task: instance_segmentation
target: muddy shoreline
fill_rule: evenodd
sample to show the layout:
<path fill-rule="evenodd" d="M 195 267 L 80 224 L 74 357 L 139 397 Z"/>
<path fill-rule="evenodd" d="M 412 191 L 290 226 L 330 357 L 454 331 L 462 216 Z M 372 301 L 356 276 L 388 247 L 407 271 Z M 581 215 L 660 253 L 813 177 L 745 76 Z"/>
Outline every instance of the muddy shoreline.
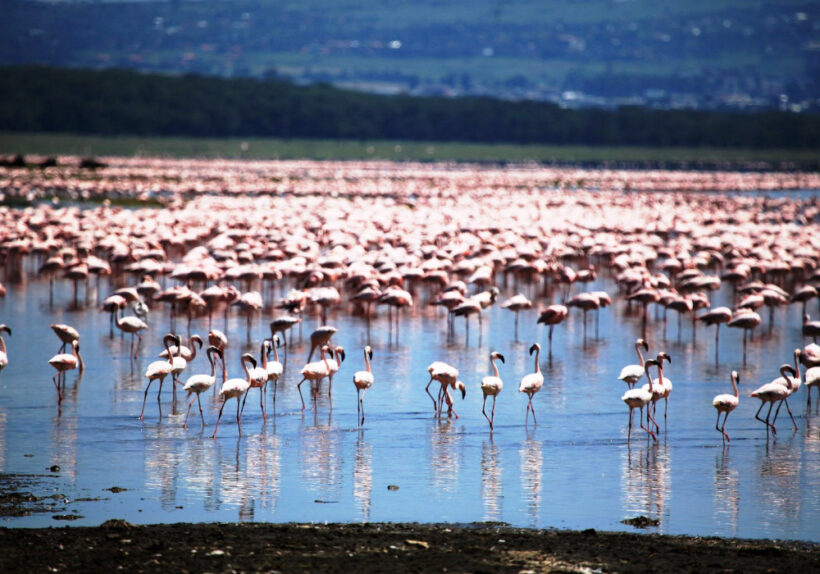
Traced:
<path fill-rule="evenodd" d="M 121 520 L 110 520 L 98 527 L 61 527 L 38 529 L 0 528 L 0 572 L 66 572 L 126 570 L 130 572 L 241 572 L 245 571 L 312 572 L 596 572 L 706 572 L 820 571 L 820 545 L 806 542 L 692 537 L 613 532 L 522 529 L 493 524 L 456 525 L 375 523 L 365 524 L 164 524 L 141 526 L 131 525 Z"/>

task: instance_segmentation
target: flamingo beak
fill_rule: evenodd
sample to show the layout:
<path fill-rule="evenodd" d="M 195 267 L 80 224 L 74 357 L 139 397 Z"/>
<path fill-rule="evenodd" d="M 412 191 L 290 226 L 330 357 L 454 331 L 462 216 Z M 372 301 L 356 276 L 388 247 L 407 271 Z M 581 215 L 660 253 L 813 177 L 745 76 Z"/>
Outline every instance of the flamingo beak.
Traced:
<path fill-rule="evenodd" d="M 499 353 L 497 353 L 497 358 L 503 363 L 505 363 L 505 359 L 504 356 Z"/>

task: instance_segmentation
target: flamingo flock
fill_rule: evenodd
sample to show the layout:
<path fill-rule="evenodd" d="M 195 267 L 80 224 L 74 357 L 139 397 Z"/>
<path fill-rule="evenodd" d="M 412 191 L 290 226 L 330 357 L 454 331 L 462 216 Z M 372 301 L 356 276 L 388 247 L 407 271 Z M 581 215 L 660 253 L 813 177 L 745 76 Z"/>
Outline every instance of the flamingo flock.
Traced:
<path fill-rule="evenodd" d="M 344 312 L 360 318 L 365 370 L 353 374 L 358 425 L 364 425 L 364 393 L 374 387 L 373 354 L 379 355 L 379 333 L 371 333 L 371 319 L 386 308 L 391 341 L 399 342 L 403 319 L 420 317 L 446 330 L 448 345 L 463 340 L 469 350 L 471 321 L 478 330 L 479 349 L 492 305 L 512 311 L 516 341 L 522 316 L 546 326 L 548 364 L 542 372 L 540 342 L 529 347 L 533 371 L 521 375 L 519 391 L 527 396 L 523 423 L 536 422 L 537 393 L 550 383 L 554 327 L 576 321 L 573 308 L 580 309 L 584 348 L 599 342 L 598 317 L 615 304 L 640 321 L 636 364 L 626 366 L 618 378 L 629 386 L 622 398 L 630 410 L 627 438 L 631 438 L 633 408 L 641 409 L 641 427 L 657 441 L 656 404 L 663 399 L 665 429 L 672 390 L 670 355 L 662 352 L 645 361 L 643 353 L 660 343 L 657 328 L 669 309 L 678 313 L 677 338 L 682 338 L 684 317 L 690 318 L 693 345 L 700 325 L 715 328 L 714 361 L 719 364 L 720 325 L 741 331 L 743 354 L 731 360 L 747 366 L 748 348 L 764 325 L 769 332 L 790 330 L 814 342 L 820 328 L 811 318 L 820 283 L 820 203 L 814 198 L 699 192 L 710 191 L 820 189 L 819 173 L 718 173 L 590 170 L 536 166 L 492 167 L 379 163 L 183 161 L 111 158 L 95 180 L 82 179 L 70 165 L 20 173 L 0 167 L 0 189 L 6 196 L 34 202 L 28 209 L 0 209 L 0 250 L 7 284 L 26 278 L 48 281 L 49 309 L 68 291 L 70 309 L 96 308 L 110 317 L 110 328 L 130 337 L 129 360 L 151 352 L 157 341 L 143 341 L 155 323 L 168 326 L 163 355 L 147 367 L 141 420 L 152 383 L 170 378 L 175 402 L 178 385 L 191 396 L 184 425 L 194 402 L 209 388 L 222 400 L 217 427 L 228 399 L 236 398 L 238 427 L 250 389 L 258 389 L 262 420 L 267 420 L 268 383 L 273 381 L 273 409 L 287 367 L 288 340 L 313 322 L 308 356 L 297 385 L 303 410 L 307 409 L 300 387 L 308 381 L 315 409 L 323 380 L 331 398 L 333 377 L 344 370 L 345 350 L 331 341 L 338 328 L 327 324 Z M 504 385 L 497 363 L 505 357 L 495 350 L 490 355 L 491 376 L 471 382 L 454 366 L 438 360 L 429 365 L 426 390 L 437 416 L 458 417 L 454 396 L 475 383 L 483 392 L 482 413 L 493 431 L 496 402 Z M 787 398 L 805 385 L 808 405 L 820 379 L 809 345 L 781 375 L 781 388 L 751 393 L 771 411 L 763 422 L 772 434 L 782 405 L 794 420 Z M 77 328 L 56 322 L 51 326 L 62 345 L 50 363 L 57 372 L 53 379 L 61 403 L 66 370 L 84 370 Z M 219 324 L 235 314 L 245 319 L 245 346 L 260 344 L 259 360 L 249 353 L 234 355 Z M 739 376 L 730 376 L 735 395 L 721 394 L 713 401 L 723 442 L 729 442 L 726 418 L 737 407 Z M 207 321 L 209 373 L 180 379 L 204 345 L 204 339 L 190 332 Z M 800 304 L 801 324 L 776 323 L 779 309 Z M 125 209 L 112 204 L 117 199 L 161 202 L 163 209 Z M 100 200 L 101 205 L 84 210 L 61 201 Z M 10 363 L 5 342 L 0 334 L 0 371 Z M 229 378 L 227 365 L 238 360 L 245 377 Z M 732 305 L 713 305 L 718 291 L 729 295 Z M 270 329 L 270 339 L 255 339 L 260 322 Z M 587 336 L 587 315 L 595 313 L 595 336 Z M 596 288 L 603 279 L 616 286 L 612 293 Z M 798 360 L 808 367 L 803 382 Z M 494 399 L 488 416 L 486 398 Z"/>

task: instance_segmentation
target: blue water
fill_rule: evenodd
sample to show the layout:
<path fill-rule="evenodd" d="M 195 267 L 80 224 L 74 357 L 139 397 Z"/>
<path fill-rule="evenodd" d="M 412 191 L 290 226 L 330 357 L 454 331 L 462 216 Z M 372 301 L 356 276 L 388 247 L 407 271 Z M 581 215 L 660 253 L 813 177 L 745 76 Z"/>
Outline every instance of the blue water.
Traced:
<path fill-rule="evenodd" d="M 305 342 L 319 317 L 305 316 L 301 343 L 297 329 L 287 351 L 287 364 L 274 412 L 263 425 L 256 390 L 251 393 L 238 435 L 233 401 L 227 406 L 216 440 L 210 439 L 220 404 L 212 393 L 202 396 L 207 426 L 202 430 L 194 404 L 188 429 L 181 428 L 186 404 L 182 392 L 174 414 L 167 382 L 159 419 L 155 391 L 150 392 L 144 423 L 138 419 L 143 397 L 145 368 L 161 349 L 161 339 L 170 327 L 166 308 L 154 306 L 138 360 L 128 358 L 129 338 L 109 336 L 108 316 L 96 308 L 110 288 L 104 278 L 98 288 L 91 282 L 87 304 L 72 310 L 70 284 L 58 284 L 50 308 L 46 283 L 8 284 L 8 295 L 0 301 L 0 316 L 14 331 L 6 340 L 11 363 L 0 375 L 0 473 L 26 479 L 26 490 L 40 496 L 57 494 L 51 511 L 0 519 L 3 526 L 96 525 L 112 517 L 135 523 L 226 521 L 400 521 L 445 522 L 502 521 L 516 526 L 632 530 L 620 520 L 643 515 L 661 520 L 654 533 L 820 540 L 820 415 L 805 416 L 805 389 L 790 401 L 800 429 L 795 432 L 782 412 L 775 438 L 753 416 L 759 404 L 746 393 L 774 377 L 796 347 L 802 347 L 799 306 L 777 309 L 770 333 L 767 314 L 749 346 L 746 366 L 741 361 L 741 332 L 722 327 L 719 362 L 715 362 L 713 329 L 698 328 L 694 342 L 688 318 L 679 333 L 675 312 L 670 312 L 664 340 L 662 319 L 652 309 L 648 337 L 653 355 L 663 348 L 674 358 L 665 373 L 675 384 L 669 403 L 668 428 L 654 445 L 638 427 L 627 442 L 627 407 L 619 400 L 626 386 L 616 378 L 623 365 L 636 362 L 633 341 L 640 333 L 640 315 L 616 296 L 614 305 L 601 311 L 597 337 L 592 313 L 584 336 L 581 311 L 573 308 L 567 321 L 556 327 L 550 360 L 545 328 L 536 324 L 537 310 L 521 312 L 518 341 L 513 333 L 513 314 L 497 305 L 486 310 L 481 333 L 474 318 L 467 343 L 463 319 L 457 319 L 454 339 L 448 339 L 444 311 L 425 305 L 426 291 L 418 292 L 415 307 L 402 315 L 398 338 L 389 332 L 386 312 L 374 319 L 369 340 L 363 318 L 351 316 L 344 304 L 332 311 L 328 322 L 339 329 L 333 341 L 345 347 L 348 357 L 333 381 L 332 406 L 323 383 L 317 406 L 301 413 L 296 384 L 307 354 Z M 78 327 L 87 368 L 84 374 L 68 373 L 67 395 L 59 409 L 48 360 L 60 345 L 48 325 L 64 321 Z M 426 393 L 428 363 L 439 359 L 457 366 L 467 387 L 466 400 L 456 397 L 457 418 L 436 418 Z M 253 319 L 249 345 L 244 317 L 214 320 L 231 338 L 228 359 L 231 375 L 241 376 L 238 357 L 244 349 L 257 354 L 273 310 Z M 503 352 L 507 362 L 499 365 L 505 386 L 497 402 L 493 434 L 481 413 L 480 378 L 489 373 L 489 351 Z M 525 424 L 526 397 L 517 392 L 518 381 L 534 367 L 527 350 L 535 340 L 544 346 L 541 363 L 547 382 L 534 401 L 538 424 Z M 715 426 L 712 396 L 731 391 L 730 370 L 741 373 L 741 403 L 726 424 L 732 443 L 724 447 Z M 372 344 L 375 386 L 365 394 L 366 423 L 358 429 L 352 373 L 363 368 L 362 345 Z M 616 292 L 612 281 L 603 275 L 585 288 Z M 727 285 L 713 295 L 713 305 L 728 304 L 732 295 Z M 201 354 L 182 376 L 209 370 Z M 207 318 L 194 319 L 191 332 L 207 334 Z M 62 513 L 81 517 L 66 524 L 52 518 Z M 515 292 L 503 291 L 499 303 Z"/>

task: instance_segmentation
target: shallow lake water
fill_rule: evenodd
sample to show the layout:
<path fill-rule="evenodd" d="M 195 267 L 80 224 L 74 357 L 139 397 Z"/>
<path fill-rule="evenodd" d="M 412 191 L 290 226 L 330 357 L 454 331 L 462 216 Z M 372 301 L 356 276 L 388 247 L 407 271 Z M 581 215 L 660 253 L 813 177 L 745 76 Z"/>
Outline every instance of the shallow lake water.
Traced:
<path fill-rule="evenodd" d="M 654 444 L 637 426 L 627 442 L 627 408 L 620 399 L 627 385 L 616 379 L 622 366 L 637 362 L 633 344 L 642 331 L 639 307 L 629 308 L 621 297 L 600 312 L 597 332 L 592 312 L 584 334 L 582 312 L 576 308 L 554 331 L 552 357 L 548 357 L 546 328 L 536 324 L 538 310 L 521 311 L 517 341 L 512 312 L 499 308 L 514 288 L 503 288 L 499 303 L 485 311 L 482 328 L 472 317 L 468 341 L 463 318 L 456 319 L 454 337 L 448 337 L 444 310 L 427 305 L 427 291 L 418 291 L 414 308 L 402 314 L 399 333 L 391 333 L 384 310 L 372 322 L 369 339 L 363 318 L 351 316 L 344 304 L 332 311 L 327 322 L 339 328 L 333 342 L 346 348 L 347 358 L 333 382 L 331 403 L 323 382 L 317 403 L 302 413 L 296 385 L 307 355 L 307 337 L 320 318 L 309 314 L 281 352 L 288 355 L 274 411 L 269 387 L 267 424 L 262 421 L 257 390 L 252 389 L 238 434 L 234 400 L 228 403 L 216 440 L 211 438 L 220 403 L 211 391 L 202 397 L 207 426 L 202 429 L 195 404 L 187 430 L 181 427 L 187 404 L 180 389 L 175 411 L 166 382 L 159 418 L 155 384 L 149 395 L 144 423 L 139 420 L 147 364 L 155 359 L 169 325 L 168 309 L 154 304 L 138 359 L 129 359 L 129 337 L 109 333 L 108 315 L 98 311 L 98 301 L 111 290 L 105 279 L 80 292 L 81 308 L 73 308 L 70 284 L 57 284 L 51 306 L 46 282 L 10 283 L 0 313 L 14 334 L 6 338 L 10 362 L 0 375 L 0 474 L 27 482 L 25 489 L 39 496 L 55 495 L 48 511 L 0 519 L 3 526 L 96 525 L 112 517 L 135 523 L 223 521 L 336 521 L 503 522 L 518 526 L 634 530 L 620 521 L 643 515 L 660 522 L 646 532 L 820 540 L 820 415 L 806 416 L 804 388 L 790 401 L 799 429 L 794 432 L 785 411 L 780 413 L 776 437 L 753 417 L 760 403 L 746 394 L 778 375 L 777 366 L 792 361 L 792 351 L 811 341 L 801 338 L 799 305 L 777 308 L 771 330 L 767 310 L 742 362 L 742 332 L 722 326 L 718 362 L 715 358 L 714 328 L 698 327 L 695 338 L 688 317 L 678 326 L 676 313 L 669 311 L 665 334 L 660 312 L 650 308 L 650 356 L 665 349 L 673 358 L 664 374 L 674 381 L 666 428 Z M 68 372 L 66 396 L 59 409 L 48 360 L 60 345 L 48 326 L 53 322 L 71 323 L 82 333 L 81 348 L 87 367 L 82 376 Z M 467 398 L 455 397 L 458 418 L 436 417 L 426 393 L 427 364 L 440 359 L 459 367 Z M 214 325 L 229 335 L 229 376 L 240 376 L 239 351 L 258 352 L 274 309 L 254 318 L 248 343 L 244 316 L 214 317 Z M 489 351 L 501 351 L 507 363 L 498 363 L 505 386 L 497 401 L 494 433 L 482 415 L 481 377 L 490 373 Z M 544 346 L 540 363 L 547 381 L 534 400 L 538 424 L 525 423 L 526 397 L 516 390 L 521 377 L 534 370 L 528 349 L 535 340 Z M 732 441 L 724 446 L 716 427 L 712 396 L 731 391 L 730 370 L 740 372 L 741 400 L 726 427 Z M 365 396 L 366 422 L 358 428 L 352 374 L 364 366 L 362 347 L 370 340 L 376 384 Z M 614 283 L 603 274 L 583 289 L 616 291 Z M 208 371 L 207 359 L 201 353 L 181 378 Z M 712 305 L 731 304 L 731 288 L 727 284 L 712 296 Z M 207 335 L 207 318 L 194 318 L 190 332 Z M 185 320 L 179 317 L 176 330 L 186 331 Z M 662 402 L 657 417 L 663 428 Z M 67 523 L 53 516 L 76 518 Z"/>

